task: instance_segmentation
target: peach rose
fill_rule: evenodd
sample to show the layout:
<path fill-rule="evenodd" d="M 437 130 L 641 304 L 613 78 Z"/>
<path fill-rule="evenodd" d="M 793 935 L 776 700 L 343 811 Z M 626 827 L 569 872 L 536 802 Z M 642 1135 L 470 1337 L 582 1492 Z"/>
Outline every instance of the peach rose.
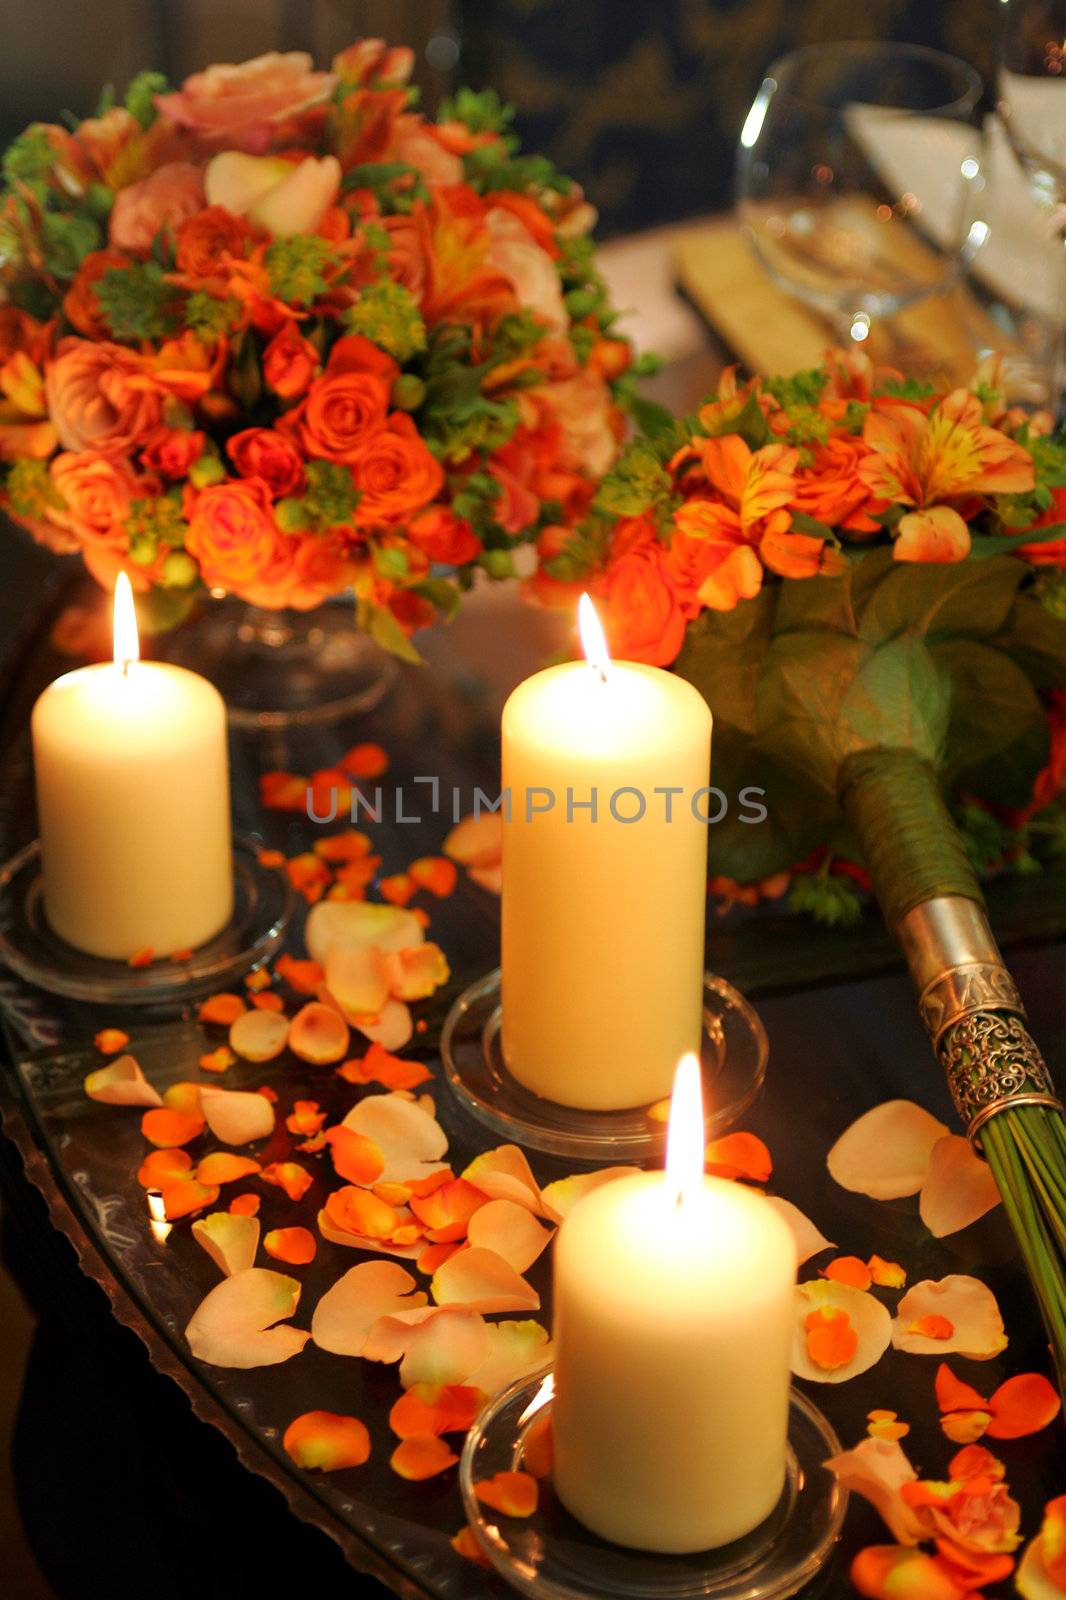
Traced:
<path fill-rule="evenodd" d="M 680 651 L 687 622 L 663 562 L 663 547 L 650 523 L 641 517 L 620 520 L 614 534 L 606 573 L 596 587 L 597 596 L 605 602 L 602 613 L 612 656 L 659 666 L 669 665 Z"/>
<path fill-rule="evenodd" d="M 439 463 L 423 442 L 412 419 L 405 413 L 393 413 L 384 427 L 371 434 L 353 453 L 351 463 L 353 480 L 361 495 L 355 514 L 356 522 L 364 525 L 401 519 L 422 508 L 437 497 L 444 485 L 444 473 Z"/>
<path fill-rule="evenodd" d="M 304 484 L 304 464 L 302 458 L 289 439 L 272 429 L 249 428 L 231 437 L 225 448 L 241 478 L 258 478 L 268 486 L 273 496 L 279 498 L 297 493 Z"/>
<path fill-rule="evenodd" d="M 65 504 L 50 511 L 51 520 L 68 531 L 83 548 L 103 546 L 120 552 L 129 548 L 126 527 L 132 503 L 137 494 L 137 481 L 129 461 L 108 458 L 93 451 L 68 452 L 55 456 L 50 468 L 53 482 Z"/>
<path fill-rule="evenodd" d="M 160 167 L 148 177 L 120 190 L 115 199 L 110 218 L 110 241 L 113 247 L 147 255 L 159 233 L 173 234 L 180 224 L 203 209 L 205 202 L 202 171 L 188 162 L 172 162 Z"/>
<path fill-rule="evenodd" d="M 558 423 L 562 434 L 560 464 L 573 470 L 584 470 L 598 479 L 608 471 L 617 453 L 618 443 L 612 424 L 612 404 L 610 391 L 603 379 L 585 370 L 565 379 L 540 386 L 534 394 L 547 408 L 552 419 Z"/>
<path fill-rule="evenodd" d="M 303 52 L 270 52 L 240 64 L 219 64 L 186 78 L 180 91 L 157 97 L 156 105 L 167 122 L 197 134 L 209 144 L 262 154 L 282 132 L 287 121 L 327 102 L 337 81 L 336 74 L 314 71 L 311 56 Z"/>
<path fill-rule="evenodd" d="M 185 549 L 198 562 L 205 585 L 241 596 L 253 604 L 276 608 L 287 605 L 286 590 L 291 579 L 294 541 L 284 538 L 274 522 L 269 485 L 257 479 L 226 480 L 203 490 L 193 500 Z"/>
<path fill-rule="evenodd" d="M 509 282 L 520 305 L 530 310 L 549 327 L 555 330 L 566 330 L 569 320 L 563 301 L 561 282 L 554 261 L 535 239 L 523 222 L 510 210 L 495 205 L 486 213 L 484 221 L 490 237 L 488 265 Z"/>
<path fill-rule="evenodd" d="M 417 116 L 403 116 L 397 119 L 385 159 L 404 163 L 415 169 L 427 185 L 446 185 L 461 182 L 463 177 L 463 166 L 461 158 L 447 150 L 431 125 L 423 123 Z"/>
<path fill-rule="evenodd" d="M 94 450 L 107 456 L 128 456 L 160 425 L 162 404 L 159 393 L 145 384 L 145 364 L 137 353 L 108 341 L 94 342 L 73 337 L 61 340 L 54 360 L 47 365 L 45 378 L 48 407 L 62 445 L 70 451 Z"/>

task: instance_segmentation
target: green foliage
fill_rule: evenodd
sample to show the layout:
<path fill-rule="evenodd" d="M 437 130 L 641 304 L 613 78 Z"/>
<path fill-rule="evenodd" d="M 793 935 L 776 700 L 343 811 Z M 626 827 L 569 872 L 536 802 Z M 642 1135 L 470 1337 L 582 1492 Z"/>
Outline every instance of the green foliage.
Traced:
<path fill-rule="evenodd" d="M 428 191 L 418 170 L 403 161 L 363 163 L 352 167 L 346 172 L 342 181 L 342 189 L 346 192 L 367 189 L 374 195 L 384 214 L 406 213 L 410 211 L 415 199 L 428 200 Z M 386 247 L 388 243 L 387 233 L 383 238 Z"/>
<path fill-rule="evenodd" d="M 49 510 L 60 509 L 65 505 L 64 498 L 53 482 L 46 462 L 24 457 L 16 460 L 9 469 L 6 481 L 6 497 L 16 515 L 30 519 L 45 518 Z"/>
<path fill-rule="evenodd" d="M 79 214 L 45 210 L 41 218 L 40 228 L 46 266 L 53 275 L 62 279 L 72 278 L 86 255 L 98 248 L 102 240 L 100 228 L 93 218 Z"/>
<path fill-rule="evenodd" d="M 470 185 L 483 194 L 503 190 L 526 192 L 552 191 L 567 195 L 573 187 L 571 180 L 563 175 L 548 158 L 540 155 L 518 155 L 506 144 L 495 143 L 474 148 L 464 156 L 464 174 Z"/>
<path fill-rule="evenodd" d="M 305 531 L 324 532 L 350 523 L 360 497 L 348 468 L 341 464 L 312 459 L 306 466 L 306 487 L 303 495 L 282 500 L 277 507 L 278 524 L 287 532 Z"/>
<path fill-rule="evenodd" d="M 150 127 L 158 115 L 155 103 L 155 96 L 165 94 L 169 87 L 165 74 L 156 71 L 146 70 L 141 72 L 132 80 L 127 89 L 125 99 L 125 107 L 144 130 Z"/>
<path fill-rule="evenodd" d="M 177 549 L 183 549 L 187 527 L 182 511 L 182 498 L 180 490 L 175 488 L 160 496 L 146 497 L 132 502 L 126 525 L 132 558 L 143 564 L 150 564 L 156 557 L 161 546 Z"/>
<path fill-rule="evenodd" d="M 239 302 L 231 298 L 220 299 L 205 292 L 197 291 L 190 295 L 184 308 L 184 317 L 187 328 L 205 340 L 228 336 L 240 319 L 241 310 Z"/>
<path fill-rule="evenodd" d="M 52 174 L 54 155 L 47 127 L 39 122 L 28 127 L 9 145 L 2 158 L 2 171 L 5 182 L 13 186 L 23 184 L 38 192 L 43 192 Z"/>
<path fill-rule="evenodd" d="M 793 911 L 809 913 L 824 926 L 843 928 L 855 926 L 862 918 L 864 906 L 863 898 L 854 882 L 847 876 L 833 874 L 828 871 L 828 857 L 826 869 L 815 873 L 796 875 L 789 892 L 789 906 Z"/>
<path fill-rule="evenodd" d="M 94 291 L 100 313 L 116 340 L 133 342 L 164 337 L 176 330 L 179 320 L 175 310 L 175 290 L 167 283 L 163 269 L 156 261 L 131 262 L 129 266 L 109 269 L 95 285 Z"/>
<path fill-rule="evenodd" d="M 421 657 L 390 609 L 365 600 L 358 603 L 357 610 L 357 620 L 361 628 L 365 631 L 383 648 L 399 658 L 414 664 L 421 664 Z"/>
<path fill-rule="evenodd" d="M 808 409 L 816 407 L 829 381 L 829 373 L 821 367 L 797 371 L 790 376 L 776 376 L 765 380 L 763 387 L 786 410 L 797 408 Z"/>
<path fill-rule="evenodd" d="M 626 517 L 650 514 L 661 526 L 671 518 L 677 502 L 672 479 L 663 463 L 663 435 L 652 439 L 638 439 L 631 444 L 601 482 L 594 504 L 601 512 Z"/>
<path fill-rule="evenodd" d="M 496 91 L 492 88 L 477 91 L 461 86 L 453 96 L 446 98 L 441 104 L 438 117 L 440 124 L 459 120 L 475 133 L 496 133 L 508 140 L 514 138 L 511 129 L 516 109 L 501 100 Z"/>
<path fill-rule="evenodd" d="M 346 321 L 351 331 L 365 335 L 402 364 L 427 348 L 426 327 L 414 298 L 406 287 L 391 280 L 385 280 L 362 289 L 358 302 L 346 313 Z"/>
<path fill-rule="evenodd" d="M 328 289 L 327 268 L 338 261 L 337 253 L 328 241 L 315 235 L 303 234 L 274 240 L 266 251 L 265 262 L 271 293 L 289 305 L 308 306 Z"/>

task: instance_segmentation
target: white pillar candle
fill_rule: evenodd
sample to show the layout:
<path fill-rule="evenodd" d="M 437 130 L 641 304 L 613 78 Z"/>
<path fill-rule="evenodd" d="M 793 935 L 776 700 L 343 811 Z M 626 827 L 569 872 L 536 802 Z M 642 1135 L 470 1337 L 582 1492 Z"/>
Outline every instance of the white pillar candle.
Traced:
<path fill-rule="evenodd" d="M 502 952 L 502 1046 L 508 1069 L 521 1084 L 546 1099 L 574 1107 L 608 1110 L 645 1105 L 666 1096 L 680 1055 L 699 1049 L 701 1039 L 709 802 L 711 715 L 704 699 L 688 681 L 653 667 L 607 660 L 605 647 L 598 665 L 588 661 L 551 667 L 520 684 L 505 704 L 502 725 L 502 778 L 511 813 L 503 828 Z"/>
<path fill-rule="evenodd" d="M 691 1057 L 678 1073 L 666 1174 L 642 1174 L 606 1185 L 581 1200 L 563 1224 L 555 1244 L 554 1486 L 565 1507 L 589 1529 L 612 1542 L 645 1550 L 680 1553 L 720 1547 L 750 1532 L 770 1515 L 784 1489 L 796 1254 L 790 1231 L 762 1197 L 733 1182 L 703 1177 L 703 1124 L 698 1065 Z"/>
<path fill-rule="evenodd" d="M 157 957 L 202 944 L 222 929 L 232 912 L 233 875 L 225 705 L 217 691 L 202 677 L 175 666 L 139 661 L 132 593 L 124 573 L 115 590 L 115 661 L 79 669 L 59 678 L 37 699 L 31 722 L 42 856 L 44 908 L 52 929 L 71 946 L 95 956 L 123 960 L 148 947 Z"/>

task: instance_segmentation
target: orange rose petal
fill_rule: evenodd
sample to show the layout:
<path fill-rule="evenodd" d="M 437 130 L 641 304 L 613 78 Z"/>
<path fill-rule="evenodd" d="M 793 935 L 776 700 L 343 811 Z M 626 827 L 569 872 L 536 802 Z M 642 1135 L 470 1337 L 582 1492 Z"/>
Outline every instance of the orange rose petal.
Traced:
<path fill-rule="evenodd" d="M 164 1105 L 164 1099 L 147 1080 L 139 1064 L 132 1055 L 126 1054 L 117 1057 L 106 1065 L 87 1075 L 84 1081 L 85 1092 L 89 1098 L 104 1104 L 158 1108 Z"/>
<path fill-rule="evenodd" d="M 852 1586 L 868 1600 L 965 1600 L 964 1593 L 936 1559 L 911 1545 L 869 1546 L 859 1551 L 852 1564 L 849 1575 Z"/>
<path fill-rule="evenodd" d="M 341 1061 L 348 1050 L 350 1035 L 347 1023 L 333 1008 L 314 1000 L 303 1007 L 292 1020 L 288 1029 L 288 1046 L 301 1060 L 316 1065 L 330 1065 Z"/>
<path fill-rule="evenodd" d="M 264 967 L 256 967 L 246 974 L 243 981 L 246 989 L 252 992 L 259 992 L 269 987 L 272 981 L 269 970 Z"/>
<path fill-rule="evenodd" d="M 271 1163 L 261 1171 L 261 1179 L 269 1185 L 281 1188 L 291 1201 L 299 1202 L 311 1187 L 313 1180 L 312 1176 L 305 1168 L 294 1162 Z"/>
<path fill-rule="evenodd" d="M 949 1412 L 987 1408 L 988 1402 L 973 1387 L 958 1379 L 947 1363 L 941 1363 L 936 1374 L 935 1389 L 938 1406 L 942 1412 Z"/>
<path fill-rule="evenodd" d="M 379 883 L 379 890 L 384 900 L 395 907 L 405 907 L 416 892 L 417 886 L 405 872 L 383 877 Z"/>
<path fill-rule="evenodd" d="M 352 891 L 352 898 L 362 898 L 361 893 L 373 880 L 381 864 L 380 856 L 370 855 L 357 860 L 348 862 L 335 868 L 335 882 Z"/>
<path fill-rule="evenodd" d="M 193 1168 L 192 1157 L 183 1149 L 175 1147 L 154 1150 L 145 1159 L 137 1172 L 138 1183 L 146 1189 L 162 1189 L 168 1184 L 189 1176 Z"/>
<path fill-rule="evenodd" d="M 941 1416 L 941 1428 L 947 1438 L 956 1444 L 965 1445 L 970 1444 L 984 1436 L 991 1421 L 991 1413 L 985 1410 L 960 1410 Z"/>
<path fill-rule="evenodd" d="M 523 1437 L 521 1457 L 525 1468 L 534 1478 L 543 1479 L 550 1475 L 553 1465 L 554 1452 L 550 1410 L 542 1410 L 531 1422 Z"/>
<path fill-rule="evenodd" d="M 434 1115 L 431 1102 L 424 1104 L 400 1092 L 364 1096 L 346 1115 L 342 1125 L 366 1136 L 379 1148 L 385 1160 L 385 1170 L 379 1175 L 382 1181 L 406 1183 L 415 1192 L 415 1183 L 440 1168 L 447 1146 L 447 1137 Z"/>
<path fill-rule="evenodd" d="M 316 840 L 313 847 L 315 853 L 330 864 L 338 865 L 361 859 L 371 853 L 372 846 L 370 838 L 366 834 L 353 830 L 347 830 L 339 834 Z"/>
<path fill-rule="evenodd" d="M 535 1477 L 524 1471 L 502 1471 L 474 1485 L 475 1494 L 479 1501 L 506 1516 L 513 1517 L 529 1517 L 536 1509 L 539 1496 L 538 1484 Z"/>
<path fill-rule="evenodd" d="M 476 1211 L 487 1203 L 487 1197 L 482 1192 L 464 1179 L 460 1178 L 438 1187 L 427 1197 L 412 1196 L 409 1209 L 425 1225 L 430 1243 L 447 1243 L 466 1237 L 468 1223 Z"/>
<path fill-rule="evenodd" d="M 408 1191 L 410 1195 L 423 1198 L 431 1194 L 446 1183 L 453 1181 L 454 1175 L 450 1168 L 443 1166 L 423 1177 L 409 1179 L 404 1186 Z"/>
<path fill-rule="evenodd" d="M 742 1131 L 728 1134 L 708 1144 L 705 1153 L 706 1168 L 711 1175 L 732 1179 L 745 1179 L 759 1183 L 767 1181 L 772 1174 L 772 1160 L 766 1144 L 755 1135 Z"/>
<path fill-rule="evenodd" d="M 201 1070 L 218 1075 L 225 1073 L 233 1066 L 237 1058 L 228 1045 L 221 1045 L 214 1050 L 199 1057 L 199 1065 Z"/>
<path fill-rule="evenodd" d="M 192 960 L 194 952 L 191 948 L 182 948 L 171 952 L 169 959 L 172 963 L 183 964 Z"/>
<path fill-rule="evenodd" d="M 203 1183 L 221 1185 L 259 1173 L 262 1169 L 260 1163 L 252 1158 L 237 1155 L 227 1151 L 210 1153 L 201 1159 L 196 1168 L 196 1178 Z"/>
<path fill-rule="evenodd" d="M 231 1145 L 240 1145 L 269 1137 L 275 1127 L 275 1117 L 272 1104 L 262 1095 L 256 1092 L 229 1090 L 205 1084 L 200 1092 L 203 1114 L 212 1132 L 221 1142 Z"/>
<path fill-rule="evenodd" d="M 390 1429 L 400 1438 L 467 1432 L 474 1422 L 485 1401 L 485 1396 L 479 1389 L 463 1385 L 434 1386 L 419 1383 L 405 1392 L 393 1405 L 389 1418 Z"/>
<path fill-rule="evenodd" d="M 259 783 L 260 801 L 265 808 L 285 811 L 304 812 L 306 808 L 307 779 L 302 776 L 282 771 L 271 771 L 260 776 Z"/>
<path fill-rule="evenodd" d="M 261 1206 L 261 1196 L 248 1192 L 235 1197 L 230 1203 L 228 1210 L 232 1215 L 253 1217 L 257 1215 Z"/>
<path fill-rule="evenodd" d="M 129 956 L 127 960 L 127 965 L 135 969 L 148 968 L 154 960 L 154 952 L 151 946 L 146 946 L 139 949 Z"/>
<path fill-rule="evenodd" d="M 254 1008 L 239 1015 L 229 1029 L 228 1041 L 231 1049 L 244 1060 L 260 1064 L 277 1058 L 286 1047 L 289 1030 L 288 1019 L 273 1012 Z"/>
<path fill-rule="evenodd" d="M 858 1338 L 846 1311 L 818 1309 L 808 1315 L 803 1323 L 807 1336 L 807 1350 L 812 1362 L 823 1371 L 833 1371 L 848 1365 L 855 1357 L 858 1347 Z"/>
<path fill-rule="evenodd" d="M 161 1190 L 166 1220 L 171 1222 L 213 1205 L 219 1197 L 218 1186 L 205 1185 L 192 1178 L 180 1178 L 166 1185 Z"/>
<path fill-rule="evenodd" d="M 439 1267 L 432 1280 L 431 1289 L 436 1304 L 487 1314 L 537 1310 L 540 1304 L 539 1296 L 529 1283 L 506 1261 L 491 1250 L 474 1247 L 459 1251 Z"/>
<path fill-rule="evenodd" d="M 327 1141 L 325 1131 L 321 1130 L 301 1142 L 295 1147 L 299 1152 L 309 1154 L 317 1155 L 327 1148 Z"/>
<path fill-rule="evenodd" d="M 317 1241 L 309 1230 L 300 1225 L 269 1231 L 263 1240 L 264 1248 L 269 1255 L 290 1265 L 304 1265 L 313 1261 L 317 1252 Z"/>
<path fill-rule="evenodd" d="M 281 996 L 271 991 L 253 994 L 251 998 L 252 1006 L 261 1011 L 273 1013 L 282 1013 L 284 1009 L 284 1002 Z"/>
<path fill-rule="evenodd" d="M 376 1196 L 387 1204 L 399 1208 L 407 1206 L 412 1198 L 413 1191 L 409 1186 L 394 1182 L 369 1184 Z"/>
<path fill-rule="evenodd" d="M 464 1559 L 485 1568 L 491 1568 L 492 1564 L 480 1545 L 472 1527 L 468 1523 L 454 1535 L 450 1542 L 454 1551 Z"/>
<path fill-rule="evenodd" d="M 204 1117 L 163 1107 L 146 1111 L 141 1122 L 141 1131 L 147 1140 L 159 1149 L 168 1149 L 185 1145 L 200 1135 L 204 1128 Z"/>
<path fill-rule="evenodd" d="M 541 1192 L 523 1151 L 517 1145 L 504 1145 L 492 1150 L 480 1153 L 461 1175 L 492 1199 L 509 1198 L 535 1212 L 542 1212 Z M 572 1179 L 559 1181 L 576 1185 L 588 1180 L 593 1180 L 589 1187 L 596 1187 L 601 1174 L 582 1174 Z M 620 1173 L 622 1169 L 607 1169 L 607 1171 Z"/>
<path fill-rule="evenodd" d="M 363 742 L 352 747 L 341 759 L 339 765 L 351 777 L 359 779 L 374 779 L 382 776 L 388 771 L 388 757 L 383 748 L 375 743 Z"/>
<path fill-rule="evenodd" d="M 278 1095 L 276 1090 L 270 1085 L 261 1085 L 255 1092 L 262 1096 L 272 1104 L 276 1104 L 278 1100 Z"/>
<path fill-rule="evenodd" d="M 296 992 L 310 997 L 316 995 L 324 979 L 324 970 L 318 962 L 310 960 L 298 960 L 287 954 L 283 954 L 275 963 L 275 975 L 283 980 Z"/>
<path fill-rule="evenodd" d="M 201 1087 L 197 1082 L 181 1081 L 171 1085 L 164 1091 L 163 1100 L 166 1108 L 196 1116 L 203 1116 L 201 1092 Z"/>
<path fill-rule="evenodd" d="M 869 1258 L 867 1264 L 873 1283 L 879 1287 L 897 1289 L 905 1287 L 907 1279 L 907 1273 L 899 1263 L 887 1261 L 875 1254 Z"/>
<path fill-rule="evenodd" d="M 357 1058 L 344 1062 L 337 1070 L 337 1075 L 352 1083 L 364 1083 L 377 1082 L 392 1090 L 412 1090 L 433 1077 L 431 1071 L 422 1064 L 391 1054 L 378 1043 L 372 1043 L 362 1059 Z"/>
<path fill-rule="evenodd" d="M 458 1457 L 440 1436 L 432 1434 L 413 1434 L 402 1439 L 393 1452 L 390 1461 L 391 1468 L 400 1476 L 411 1481 L 424 1481 L 441 1473 L 457 1463 Z"/>
<path fill-rule="evenodd" d="M 257 859 L 260 865 L 269 870 L 275 870 L 284 867 L 286 858 L 282 851 L 270 848 L 262 848 L 257 851 Z"/>
<path fill-rule="evenodd" d="M 1036 1373 L 1026 1373 L 1006 1380 L 992 1395 L 988 1405 L 992 1418 L 987 1430 L 988 1437 L 996 1439 L 1013 1439 L 1027 1436 L 1048 1426 L 1058 1415 L 1061 1409 L 1061 1398 L 1046 1377 Z"/>
<path fill-rule="evenodd" d="M 219 993 L 204 1000 L 199 1008 L 198 1017 L 200 1022 L 230 1027 L 246 1010 L 245 1002 L 242 996 L 232 993 Z"/>
<path fill-rule="evenodd" d="M 95 1048 L 103 1054 L 114 1054 L 124 1049 L 129 1043 L 129 1035 L 120 1029 L 111 1027 L 100 1030 L 94 1037 Z"/>
<path fill-rule="evenodd" d="M 384 1170 L 384 1157 L 378 1146 L 368 1137 L 342 1125 L 327 1129 L 325 1135 L 336 1172 L 349 1183 L 368 1187 L 376 1182 Z"/>
<path fill-rule="evenodd" d="M 822 1271 L 822 1276 L 833 1281 L 849 1284 L 856 1289 L 868 1290 L 872 1281 L 872 1276 L 867 1265 L 855 1256 L 843 1256 L 833 1259 Z"/>
<path fill-rule="evenodd" d="M 306 1470 L 335 1471 L 361 1466 L 370 1458 L 370 1433 L 358 1418 L 322 1411 L 314 1411 L 298 1416 L 287 1428 L 283 1436 L 283 1446 L 295 1463 Z"/>
<path fill-rule="evenodd" d="M 305 852 L 287 860 L 286 869 L 291 887 L 302 895 L 312 904 L 317 900 L 332 880 L 332 875 L 328 865 L 312 852 Z"/>
<path fill-rule="evenodd" d="M 945 1341 L 951 1338 L 955 1330 L 954 1325 L 949 1319 L 937 1314 L 929 1314 L 908 1325 L 906 1331 L 911 1334 L 916 1334 L 926 1338 L 938 1341 Z"/>
<path fill-rule="evenodd" d="M 867 1432 L 871 1438 L 887 1440 L 891 1442 L 900 1440 L 910 1432 L 909 1424 L 899 1421 L 896 1413 L 892 1411 L 876 1410 L 868 1413 Z"/>
<path fill-rule="evenodd" d="M 427 890 L 438 898 L 444 898 L 452 894 L 456 886 L 458 875 L 454 862 L 442 856 L 420 858 L 410 864 L 407 870 L 407 874 L 419 888 Z"/>
<path fill-rule="evenodd" d="M 419 1255 L 417 1261 L 419 1271 L 428 1276 L 432 1277 L 445 1262 L 462 1247 L 458 1241 L 448 1243 L 431 1243 L 426 1245 Z"/>
<path fill-rule="evenodd" d="M 350 1185 L 332 1192 L 327 1198 L 324 1210 L 336 1227 L 346 1232 L 374 1239 L 390 1239 L 401 1223 L 401 1215 L 397 1210 L 364 1189 Z"/>
<path fill-rule="evenodd" d="M 292 1111 L 285 1120 L 286 1129 L 295 1134 L 310 1135 L 317 1133 L 323 1126 L 326 1120 L 326 1113 L 322 1111 L 318 1102 L 311 1100 L 296 1100 Z"/>

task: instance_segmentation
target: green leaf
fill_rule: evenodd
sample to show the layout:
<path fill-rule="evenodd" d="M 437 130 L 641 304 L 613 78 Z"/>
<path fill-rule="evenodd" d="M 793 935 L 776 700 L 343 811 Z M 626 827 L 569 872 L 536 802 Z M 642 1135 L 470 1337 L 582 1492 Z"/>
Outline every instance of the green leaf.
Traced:
<path fill-rule="evenodd" d="M 169 86 L 165 75 L 156 71 L 146 70 L 139 73 L 131 82 L 127 89 L 125 99 L 125 107 L 138 122 L 143 129 L 149 128 L 159 115 L 155 103 L 155 97 L 168 91 Z"/>
<path fill-rule="evenodd" d="M 126 267 L 109 269 L 96 284 L 94 291 L 100 313 L 116 340 L 134 342 L 165 337 L 176 330 L 178 322 L 175 306 L 175 290 L 167 281 L 163 269 L 157 262 L 132 262 Z"/>
<path fill-rule="evenodd" d="M 431 577 L 423 580 L 412 587 L 414 592 L 434 605 L 445 620 L 450 620 L 457 610 L 461 602 L 461 593 L 454 583 L 442 577 Z"/>
<path fill-rule="evenodd" d="M 1022 808 L 1031 798 L 1034 778 L 1049 758 L 1049 736 L 1046 716 L 1030 680 L 1023 669 L 1002 652 L 972 639 L 956 639 L 932 647 L 939 669 L 950 678 L 952 686 L 952 713 L 942 772 L 949 787 L 958 783 L 993 804 Z"/>
<path fill-rule="evenodd" d="M 768 442 L 770 435 L 768 424 L 753 390 L 749 395 L 742 410 L 735 416 L 723 417 L 709 429 L 699 429 L 712 438 L 738 434 L 753 451 L 762 447 Z"/>
<path fill-rule="evenodd" d="M 73 278 L 85 256 L 97 248 L 102 240 L 99 225 L 89 216 L 66 213 L 45 211 L 41 218 L 41 232 L 46 266 L 53 275 L 60 278 Z M 99 299 L 102 283 L 98 283 L 95 290 Z M 104 278 L 112 276 L 109 272 Z"/>
<path fill-rule="evenodd" d="M 1024 565 L 1008 558 L 983 562 L 962 562 L 946 565 L 893 562 L 890 550 L 878 553 L 889 558 L 881 577 L 861 609 L 860 637 L 874 644 L 910 630 L 934 639 L 960 634 L 982 637 L 992 635 L 1005 624 L 1019 586 L 1026 575 Z"/>
<path fill-rule="evenodd" d="M 492 88 L 476 91 L 466 87 L 460 87 L 453 96 L 445 98 L 440 105 L 438 121 L 442 123 L 457 121 L 464 123 L 471 132 L 490 132 L 508 136 L 515 116 L 515 108 L 501 100 L 497 92 Z"/>
<path fill-rule="evenodd" d="M 361 625 L 377 643 L 394 656 L 413 664 L 421 664 L 422 659 L 417 650 L 400 625 L 394 614 L 386 607 L 376 605 L 364 601 L 359 608 Z"/>
<path fill-rule="evenodd" d="M 725 613 L 704 612 L 688 629 L 674 670 L 698 688 L 711 709 L 717 726 L 724 722 L 750 735 L 757 731 L 756 691 L 772 631 L 777 593 L 784 594 L 767 585 L 755 599 L 741 603 L 733 611 Z"/>
<path fill-rule="evenodd" d="M 863 919 L 864 901 L 855 883 L 848 877 L 838 874 L 820 873 L 798 875 L 793 881 L 789 895 L 789 907 L 796 912 L 807 912 L 824 926 L 845 928 L 854 926 Z"/>

